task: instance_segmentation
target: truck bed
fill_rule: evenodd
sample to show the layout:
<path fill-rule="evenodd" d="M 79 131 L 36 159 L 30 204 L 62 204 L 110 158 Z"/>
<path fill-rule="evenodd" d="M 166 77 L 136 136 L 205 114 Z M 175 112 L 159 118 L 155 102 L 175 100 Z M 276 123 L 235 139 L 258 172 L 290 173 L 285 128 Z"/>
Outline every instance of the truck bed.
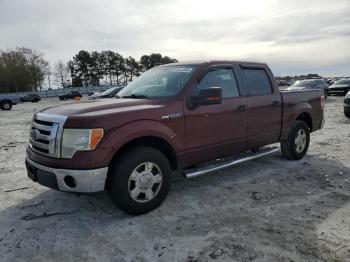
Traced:
<path fill-rule="evenodd" d="M 283 102 L 282 117 L 282 127 L 281 138 L 284 138 L 289 130 L 293 121 L 293 117 L 299 114 L 298 110 L 301 110 L 302 107 L 304 112 L 307 107 L 307 112 L 311 115 L 312 125 L 311 132 L 318 130 L 322 126 L 323 112 L 321 101 L 324 94 L 323 90 L 297 90 L 293 91 L 285 90 L 281 90 L 281 97 Z"/>

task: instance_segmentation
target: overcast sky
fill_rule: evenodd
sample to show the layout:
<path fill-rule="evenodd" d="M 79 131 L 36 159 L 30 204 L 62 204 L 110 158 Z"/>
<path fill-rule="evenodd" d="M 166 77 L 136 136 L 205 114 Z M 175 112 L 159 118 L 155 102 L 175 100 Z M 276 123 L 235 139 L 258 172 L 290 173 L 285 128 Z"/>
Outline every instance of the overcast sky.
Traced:
<path fill-rule="evenodd" d="M 23 46 L 43 51 L 46 59 L 52 64 L 59 59 L 66 61 L 82 49 L 90 51 L 112 50 L 126 56 L 130 55 L 138 59 L 143 54 L 157 52 L 174 57 L 181 61 L 199 59 L 239 59 L 265 62 L 271 65 L 275 75 L 296 74 L 313 72 L 328 75 L 350 75 L 350 0 L 238 0 L 213 0 L 209 1 L 199 0 L 80 0 L 0 0 L 0 49 L 12 48 Z"/>

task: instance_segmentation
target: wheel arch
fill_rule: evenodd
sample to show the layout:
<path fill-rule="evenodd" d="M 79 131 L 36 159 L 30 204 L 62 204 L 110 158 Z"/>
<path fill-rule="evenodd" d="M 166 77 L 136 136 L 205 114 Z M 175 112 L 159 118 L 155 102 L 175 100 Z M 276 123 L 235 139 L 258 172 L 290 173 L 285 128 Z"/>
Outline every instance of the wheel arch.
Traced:
<path fill-rule="evenodd" d="M 13 102 L 9 99 L 2 99 L 1 101 L 0 99 L 0 104 L 4 103 L 5 102 L 10 102 L 8 103 L 13 104 Z"/>
<path fill-rule="evenodd" d="M 307 112 L 302 112 L 298 114 L 294 121 L 303 121 L 307 124 L 310 129 L 310 132 L 312 132 L 313 128 L 313 122 L 311 114 Z"/>
<path fill-rule="evenodd" d="M 171 168 L 173 171 L 178 169 L 177 157 L 174 149 L 170 143 L 164 139 L 158 136 L 152 136 L 148 135 L 150 136 L 143 136 L 136 138 L 133 139 L 129 141 L 119 148 L 115 153 L 110 162 L 110 164 L 117 160 L 124 153 L 128 150 L 135 147 L 140 146 L 145 146 L 152 147 L 162 152 L 169 161 Z M 108 171 L 105 187 L 106 189 L 109 183 L 111 174 Z"/>
<path fill-rule="evenodd" d="M 140 136 L 142 137 L 135 138 L 129 141 L 119 148 L 119 149 L 114 155 L 111 161 L 111 162 L 118 158 L 121 155 L 127 150 L 134 147 L 141 146 L 145 146 L 152 147 L 158 150 L 164 154 L 168 159 L 171 166 L 173 170 L 177 170 L 177 159 L 175 151 L 171 145 L 164 139 L 160 137 L 156 136 Z"/>

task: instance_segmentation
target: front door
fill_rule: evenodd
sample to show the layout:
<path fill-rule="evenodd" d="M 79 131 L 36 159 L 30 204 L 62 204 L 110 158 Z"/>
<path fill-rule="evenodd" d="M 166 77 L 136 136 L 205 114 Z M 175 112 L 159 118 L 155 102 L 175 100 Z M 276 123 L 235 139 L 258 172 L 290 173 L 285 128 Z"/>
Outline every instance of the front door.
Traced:
<path fill-rule="evenodd" d="M 208 71 L 193 91 L 195 95 L 199 90 L 214 87 L 221 87 L 223 99 L 221 104 L 199 106 L 192 110 L 188 109 L 185 105 L 185 123 L 187 151 L 192 152 L 190 163 L 207 161 L 220 156 L 224 156 L 242 151 L 246 149 L 247 123 L 246 98 L 241 95 L 232 67 L 217 68 L 217 67 Z M 198 154 L 193 154 L 194 151 Z"/>

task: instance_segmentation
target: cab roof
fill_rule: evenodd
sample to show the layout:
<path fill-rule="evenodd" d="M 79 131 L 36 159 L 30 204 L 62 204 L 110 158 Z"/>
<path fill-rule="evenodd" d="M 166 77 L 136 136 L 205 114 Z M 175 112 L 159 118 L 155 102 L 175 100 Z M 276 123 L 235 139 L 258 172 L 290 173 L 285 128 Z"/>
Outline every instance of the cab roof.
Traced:
<path fill-rule="evenodd" d="M 255 62 L 244 61 L 232 60 L 193 60 L 195 61 L 190 61 L 178 62 L 169 64 L 161 65 L 164 66 L 189 66 L 191 65 L 196 66 L 203 65 L 230 64 L 239 64 L 253 66 L 255 65 L 260 66 L 266 66 L 266 64 L 265 63 Z"/>

